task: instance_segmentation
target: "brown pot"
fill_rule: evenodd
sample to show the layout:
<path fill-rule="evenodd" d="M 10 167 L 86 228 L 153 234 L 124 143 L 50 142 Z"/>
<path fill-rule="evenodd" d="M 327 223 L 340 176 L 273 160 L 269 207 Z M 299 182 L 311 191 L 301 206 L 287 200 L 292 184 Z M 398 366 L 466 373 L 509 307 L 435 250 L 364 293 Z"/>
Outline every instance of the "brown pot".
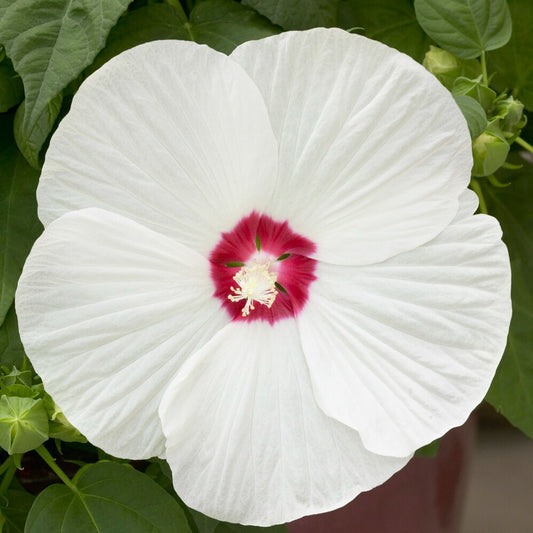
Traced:
<path fill-rule="evenodd" d="M 288 524 L 289 533 L 458 533 L 459 529 L 468 472 L 467 468 L 473 447 L 475 434 L 475 423 L 472 417 L 466 424 L 451 431 L 442 439 L 437 457 L 414 457 L 407 466 L 382 485 L 359 496 L 349 504 L 335 511 L 303 518 Z"/>

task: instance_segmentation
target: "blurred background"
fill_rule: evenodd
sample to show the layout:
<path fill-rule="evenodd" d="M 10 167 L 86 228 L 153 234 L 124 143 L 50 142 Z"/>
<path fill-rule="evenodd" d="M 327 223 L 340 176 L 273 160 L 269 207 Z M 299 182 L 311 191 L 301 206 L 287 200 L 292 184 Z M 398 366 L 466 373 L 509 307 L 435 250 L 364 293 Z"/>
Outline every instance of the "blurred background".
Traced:
<path fill-rule="evenodd" d="M 533 441 L 511 425 L 487 404 L 483 404 L 478 413 L 478 428 L 467 479 L 465 505 L 460 533 L 533 533 Z"/>

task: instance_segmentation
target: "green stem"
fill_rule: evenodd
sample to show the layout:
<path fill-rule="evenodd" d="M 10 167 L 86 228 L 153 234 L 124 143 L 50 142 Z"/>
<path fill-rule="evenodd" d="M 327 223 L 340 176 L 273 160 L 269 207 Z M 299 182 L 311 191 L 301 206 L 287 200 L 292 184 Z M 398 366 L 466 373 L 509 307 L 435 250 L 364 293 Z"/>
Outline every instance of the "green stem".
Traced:
<path fill-rule="evenodd" d="M 83 493 L 78 488 L 62 470 L 56 463 L 55 459 L 51 455 L 45 447 L 42 445 L 35 450 L 60 479 L 79 499 L 84 507 L 86 512 L 94 526 L 94 531 L 100 531 L 96 519 L 87 505 Z"/>
<path fill-rule="evenodd" d="M 514 141 L 528 151 L 532 153 L 533 153 L 533 145 L 530 144 L 526 141 L 520 137 L 517 137 Z"/>
<path fill-rule="evenodd" d="M 480 58 L 481 60 L 481 65 L 483 81 L 486 86 L 488 86 L 488 77 L 486 60 L 485 51 L 483 51 Z"/>
<path fill-rule="evenodd" d="M 0 466 L 0 475 L 2 475 L 9 467 L 13 462 L 13 460 L 11 456 L 9 456 Z"/>
<path fill-rule="evenodd" d="M 11 484 L 12 480 L 17 469 L 15 463 L 10 456 L 7 461 L 1 466 L 3 467 L 9 461 L 6 471 L 2 480 L 0 484 L 0 496 L 4 495 Z"/>
<path fill-rule="evenodd" d="M 74 485 L 70 479 L 61 469 L 57 464 L 55 460 L 44 446 L 45 445 L 41 445 L 35 450 L 60 479 L 67 487 L 77 494 L 79 493 L 78 488 Z"/>
<path fill-rule="evenodd" d="M 477 194 L 479 201 L 479 208 L 480 212 L 484 214 L 488 214 L 487 204 L 486 203 L 481 186 L 476 178 L 472 178 L 470 184 L 471 187 L 473 191 Z"/>

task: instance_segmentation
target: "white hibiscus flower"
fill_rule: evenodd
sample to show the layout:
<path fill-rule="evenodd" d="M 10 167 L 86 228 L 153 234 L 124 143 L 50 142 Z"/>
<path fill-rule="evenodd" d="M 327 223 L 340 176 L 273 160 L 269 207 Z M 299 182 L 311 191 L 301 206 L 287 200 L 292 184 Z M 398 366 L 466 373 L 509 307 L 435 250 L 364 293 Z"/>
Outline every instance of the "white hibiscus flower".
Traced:
<path fill-rule="evenodd" d="M 28 258 L 16 296 L 23 345 L 45 385 L 67 416 L 92 442 L 115 456 L 134 458 L 165 456 L 173 471 L 175 489 L 187 504 L 211 516 L 233 522 L 268 525 L 335 508 L 387 479 L 406 463 L 416 449 L 463 422 L 485 394 L 503 352 L 510 315 L 510 266 L 497 221 L 474 213 L 477 203 L 467 188 L 472 161 L 468 127 L 449 93 L 415 61 L 381 44 L 333 28 L 289 33 L 240 45 L 230 57 L 190 42 L 157 41 L 129 50 L 109 62 L 84 82 L 51 142 L 38 191 L 40 216 L 46 228 Z"/>

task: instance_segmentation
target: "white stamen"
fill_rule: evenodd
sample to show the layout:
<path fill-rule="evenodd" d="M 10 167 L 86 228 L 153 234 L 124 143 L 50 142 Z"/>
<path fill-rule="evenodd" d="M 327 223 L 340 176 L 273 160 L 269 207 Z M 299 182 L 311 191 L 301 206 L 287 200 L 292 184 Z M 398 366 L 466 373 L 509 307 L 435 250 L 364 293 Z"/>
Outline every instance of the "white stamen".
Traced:
<path fill-rule="evenodd" d="M 254 302 L 258 302 L 270 308 L 275 300 L 278 291 L 276 290 L 275 285 L 277 278 L 276 274 L 269 271 L 270 261 L 266 263 L 259 263 L 255 262 L 250 266 L 244 266 L 233 278 L 239 286 L 236 288 L 230 286 L 230 290 L 236 294 L 228 294 L 228 299 L 233 302 L 237 302 L 246 299 L 246 303 L 242 310 L 242 316 L 245 317 L 249 315 L 251 311 L 255 309 Z"/>

